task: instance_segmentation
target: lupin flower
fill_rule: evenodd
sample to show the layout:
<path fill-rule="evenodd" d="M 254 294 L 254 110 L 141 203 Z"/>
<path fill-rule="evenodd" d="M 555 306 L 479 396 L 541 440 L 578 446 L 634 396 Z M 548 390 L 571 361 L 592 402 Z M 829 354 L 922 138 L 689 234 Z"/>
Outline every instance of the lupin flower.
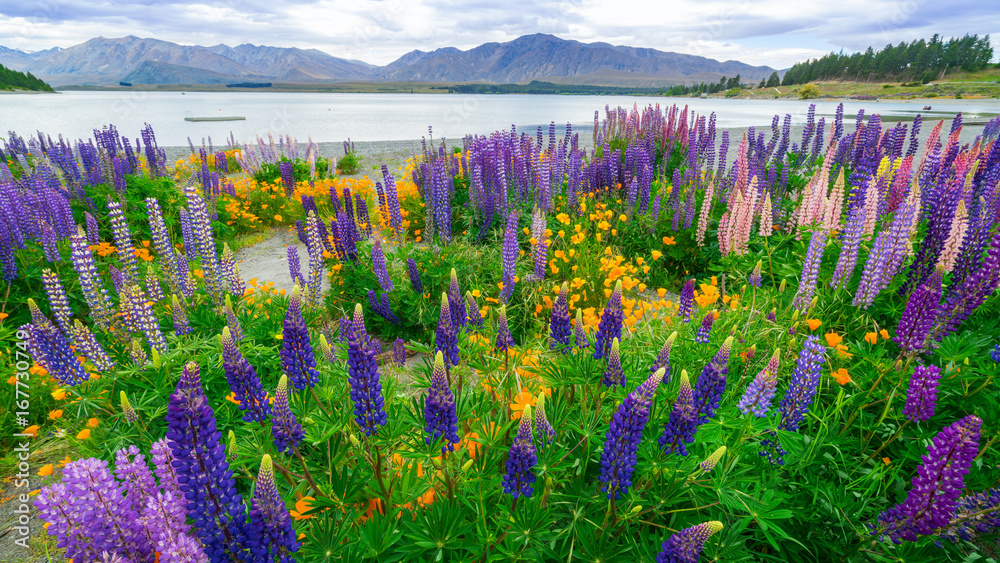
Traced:
<path fill-rule="evenodd" d="M 938 266 L 930 277 L 918 286 L 916 290 L 911 294 L 908 302 L 902 314 L 893 340 L 898 343 L 903 354 L 915 354 L 921 352 L 926 347 L 940 302 L 944 270 L 943 266 Z"/>
<path fill-rule="evenodd" d="M 146 290 L 151 301 L 158 302 L 164 299 L 165 295 L 160 284 L 159 278 L 153 269 L 152 265 L 148 265 L 146 275 L 144 279 Z"/>
<path fill-rule="evenodd" d="M 571 320 L 568 307 L 568 285 L 565 281 L 561 286 L 559 294 L 553 306 L 550 318 L 550 339 L 549 346 L 550 350 L 559 350 L 564 354 L 568 354 L 571 350 L 570 338 L 571 330 Z"/>
<path fill-rule="evenodd" d="M 611 350 L 608 356 L 607 364 L 604 373 L 603 386 L 610 388 L 616 385 L 625 386 L 625 377 L 622 367 L 620 357 L 620 347 L 618 339 L 616 337 L 612 343 Z"/>
<path fill-rule="evenodd" d="M 193 331 L 187 316 L 179 300 L 176 295 L 171 295 L 171 307 L 175 334 L 178 336 L 182 336 Z"/>
<path fill-rule="evenodd" d="M 447 379 L 443 354 L 440 350 L 436 352 L 430 386 L 425 403 L 424 416 L 425 421 L 426 443 L 430 444 L 439 438 L 445 438 L 445 443 L 442 447 L 442 455 L 446 454 L 452 444 L 456 444 L 460 441 L 457 432 L 457 415 L 455 401 Z"/>
<path fill-rule="evenodd" d="M 934 414 L 937 400 L 938 384 L 941 376 L 940 367 L 933 365 L 917 365 L 910 379 L 906 402 L 903 412 L 904 416 L 912 421 L 928 421 Z"/>
<path fill-rule="evenodd" d="M 132 424 L 136 423 L 138 420 L 138 415 L 130 403 L 125 391 L 120 391 L 120 403 L 123 414 L 128 422 Z"/>
<path fill-rule="evenodd" d="M 955 542 L 960 540 L 971 541 L 986 535 L 995 535 L 1000 527 L 1000 488 L 994 488 L 977 493 L 963 496 L 957 502 L 957 507 L 948 527 L 941 531 L 941 536 Z"/>
<path fill-rule="evenodd" d="M 164 353 L 167 349 L 167 343 L 160 329 L 158 320 L 149 305 L 144 294 L 138 285 L 131 285 L 125 288 L 125 297 L 128 302 L 130 315 L 137 328 L 143 333 L 148 344 L 159 352 Z"/>
<path fill-rule="evenodd" d="M 655 360 L 650 369 L 652 374 L 661 368 L 665 369 L 664 380 L 668 380 L 670 372 L 670 355 L 672 347 L 678 336 L 678 334 L 675 330 L 665 341 L 657 355 Z"/>
<path fill-rule="evenodd" d="M 251 526 L 257 542 L 250 549 L 257 561 L 272 562 L 276 559 L 282 563 L 295 561 L 290 554 L 298 551 L 300 544 L 296 538 L 296 532 L 292 525 L 290 514 L 277 490 L 274 477 L 273 465 L 270 455 L 265 454 L 262 459 L 254 490 L 250 513 Z"/>
<path fill-rule="evenodd" d="M 129 357 L 133 365 L 138 366 L 145 365 L 149 360 L 149 356 L 143 347 L 141 341 L 138 339 L 132 339 L 128 349 Z"/>
<path fill-rule="evenodd" d="M 685 322 L 689 322 L 692 317 L 694 302 L 695 279 L 689 279 L 682 288 L 679 298 L 679 311 L 678 316 Z"/>
<path fill-rule="evenodd" d="M 325 335 L 321 334 L 319 339 L 321 352 L 324 358 L 327 362 L 334 363 L 336 362 L 336 357 L 334 352 L 331 346 L 327 340 Z"/>
<path fill-rule="evenodd" d="M 699 425 L 707 421 L 713 417 L 726 387 L 726 377 L 728 373 L 728 363 L 734 337 L 730 336 L 726 340 L 712 360 L 705 366 L 694 387 L 694 404 L 696 411 Z"/>
<path fill-rule="evenodd" d="M 46 267 L 42 272 L 42 279 L 44 287 L 54 319 L 56 323 L 65 335 L 70 335 L 72 332 L 72 325 L 70 321 L 72 314 L 65 292 L 58 275 Z"/>
<path fill-rule="evenodd" d="M 453 325 L 456 331 L 466 326 L 468 321 L 466 309 L 466 304 L 462 296 L 459 285 L 456 270 L 452 267 L 450 277 L 450 283 L 447 297 Z"/>
<path fill-rule="evenodd" d="M 702 323 L 697 332 L 694 341 L 697 343 L 707 344 L 709 341 L 709 336 L 715 317 L 716 312 L 714 310 L 708 312 L 704 317 Z"/>
<path fill-rule="evenodd" d="M 604 448 L 601 458 L 601 471 L 599 479 L 604 484 L 601 490 L 607 493 L 607 499 L 619 498 L 628 491 L 632 484 L 631 478 L 636 464 L 638 448 L 647 421 L 652 400 L 665 372 L 661 369 L 652 375 L 632 392 L 626 398 L 619 406 L 611 421 L 605 439 Z"/>
<path fill-rule="evenodd" d="M 235 342 L 241 342 L 244 336 L 243 331 L 232 305 L 231 296 L 227 294 L 225 298 L 224 311 L 226 318 L 226 323 L 231 332 L 232 338 Z"/>
<path fill-rule="evenodd" d="M 499 310 L 498 327 L 496 341 L 496 348 L 501 352 L 506 353 L 512 347 L 516 345 L 509 329 L 505 305 L 502 305 Z"/>
<path fill-rule="evenodd" d="M 578 308 L 576 311 L 576 315 L 574 323 L 574 338 L 575 344 L 578 349 L 583 349 L 589 347 L 590 343 L 582 320 L 582 309 Z"/>
<path fill-rule="evenodd" d="M 756 265 L 754 269 L 748 278 L 748 282 L 751 286 L 756 287 L 761 287 L 762 281 L 762 260 L 759 260 Z"/>
<path fill-rule="evenodd" d="M 766 417 L 776 392 L 777 372 L 779 361 L 780 350 L 776 349 L 768 363 L 757 375 L 749 385 L 738 403 L 738 407 L 744 415 L 752 414 L 759 418 Z"/>
<path fill-rule="evenodd" d="M 283 324 L 282 350 L 280 352 L 283 372 L 289 376 L 295 388 L 299 390 L 314 386 L 319 380 L 319 375 L 315 368 L 315 360 L 307 326 L 302 315 L 300 290 L 299 286 L 294 286 L 292 294 Z"/>
<path fill-rule="evenodd" d="M 297 246 L 289 246 L 286 251 L 286 256 L 288 264 L 291 281 L 293 285 L 305 285 L 306 281 L 303 276 L 301 268 L 301 263 Z"/>
<path fill-rule="evenodd" d="M 77 272 L 81 291 L 91 310 L 91 315 L 98 324 L 105 325 L 112 321 L 113 309 L 96 268 L 93 256 L 83 229 L 78 227 L 77 232 L 70 237 L 71 256 L 74 268 Z"/>
<path fill-rule="evenodd" d="M 397 338 L 394 343 L 392 352 L 394 364 L 401 367 L 404 366 L 407 358 L 407 351 L 405 345 L 405 343 L 402 338 Z"/>
<path fill-rule="evenodd" d="M 657 556 L 656 563 L 698 563 L 705 543 L 709 537 L 722 530 L 723 526 L 720 521 L 711 521 L 687 528 L 672 535 L 662 544 L 661 551 Z"/>
<path fill-rule="evenodd" d="M 465 296 L 467 311 L 468 326 L 471 331 L 476 332 L 482 329 L 484 320 L 480 312 L 479 306 L 471 292 L 467 291 Z"/>
<path fill-rule="evenodd" d="M 271 411 L 272 425 L 272 433 L 276 449 L 289 455 L 293 455 L 295 450 L 304 437 L 304 432 L 300 424 L 290 409 L 287 385 L 287 376 L 282 374 L 277 387 L 273 407 Z"/>
<path fill-rule="evenodd" d="M 783 430 L 796 431 L 807 413 L 816 391 L 824 359 L 825 347 L 820 343 L 818 335 L 810 335 L 806 339 L 796 365 L 789 388 L 778 407 L 781 417 L 778 428 Z"/>
<path fill-rule="evenodd" d="M 508 217 L 502 247 L 502 281 L 503 287 L 499 296 L 501 302 L 506 303 L 513 292 L 515 281 L 515 271 L 516 259 L 518 255 L 517 232 L 518 216 L 516 211 L 511 211 Z"/>
<path fill-rule="evenodd" d="M 673 406 L 668 420 L 658 441 L 659 446 L 669 454 L 674 452 L 685 457 L 688 453 L 685 445 L 693 442 L 694 433 L 697 427 L 697 412 L 694 407 L 693 393 L 686 370 L 682 370 L 680 378 L 680 388 L 678 396 Z"/>
<path fill-rule="evenodd" d="M 131 284 L 138 283 L 138 274 L 137 263 L 130 230 L 120 203 L 109 196 L 107 200 L 107 211 L 117 252 L 124 270 L 125 279 Z"/>
<path fill-rule="evenodd" d="M 536 448 L 533 443 L 532 430 L 532 414 L 530 404 L 525 406 L 516 437 L 509 451 L 506 467 L 506 473 L 502 479 L 503 491 L 516 499 L 521 496 L 530 497 L 533 492 L 533 484 L 537 478 L 534 472 L 534 468 L 537 462 Z"/>
<path fill-rule="evenodd" d="M 452 323 L 453 316 L 450 309 L 449 297 L 446 293 L 442 293 L 440 313 L 435 335 L 435 350 L 443 353 L 446 363 L 450 366 L 455 366 L 459 365 L 460 361 L 457 343 L 457 326 Z"/>
<path fill-rule="evenodd" d="M 375 435 L 379 426 L 387 424 L 387 416 L 384 409 L 384 402 L 376 358 L 376 350 L 370 342 L 365 327 L 361 304 L 356 304 L 348 340 L 348 372 L 352 400 L 355 406 L 355 420 L 367 436 Z"/>
<path fill-rule="evenodd" d="M 375 242 L 372 249 L 372 258 L 373 268 L 379 284 L 385 292 L 389 292 L 393 290 L 394 286 L 392 281 L 388 274 L 386 258 L 383 251 L 381 239 L 376 238 Z"/>
<path fill-rule="evenodd" d="M 412 258 L 408 258 L 407 263 L 409 276 L 413 289 L 418 293 L 423 293 L 423 287 L 415 260 Z"/>
<path fill-rule="evenodd" d="M 896 544 L 906 541 L 915 541 L 919 536 L 931 534 L 949 524 L 950 518 L 955 512 L 958 500 L 962 493 L 964 477 L 969 472 L 973 459 L 977 456 L 982 420 L 974 415 L 968 415 L 941 431 L 927 448 L 927 454 L 921 457 L 921 465 L 912 481 L 912 487 L 905 500 L 879 515 L 877 529 L 872 532 L 882 538 L 888 537 Z"/>
<path fill-rule="evenodd" d="M 996 344 L 994 349 L 991 353 L 990 356 L 993 361 L 996 362 L 1000 363 L 1000 344 Z"/>
<path fill-rule="evenodd" d="M 36 347 L 37 355 L 33 354 L 35 361 L 41 365 L 45 366 L 59 382 L 65 385 L 77 385 L 88 380 L 89 376 L 77 359 L 69 343 L 63 334 L 46 319 L 43 323 L 38 323 L 27 325 L 31 343 Z M 29 306 L 34 304 L 33 300 L 29 299 Z"/>
<path fill-rule="evenodd" d="M 547 446 L 552 440 L 555 435 L 555 431 L 550 422 L 548 421 L 545 409 L 546 395 L 544 392 L 539 395 L 535 412 L 535 419 L 536 427 L 540 438 Z"/>
<path fill-rule="evenodd" d="M 166 420 L 168 426 L 166 439 L 174 459 L 171 464 L 176 473 L 180 492 L 188 501 L 186 507 L 194 528 L 211 562 L 222 563 L 230 560 L 230 554 L 243 557 L 247 548 L 254 544 L 245 519 L 245 505 L 236 488 L 232 472 L 225 458 L 225 447 L 221 442 L 221 435 L 217 428 L 214 413 L 202 389 L 198 365 L 192 361 L 185 366 L 174 393 L 170 397 Z"/>
<path fill-rule="evenodd" d="M 823 229 L 817 229 L 812 236 L 805 257 L 799 288 L 793 300 L 793 307 L 804 312 L 809 306 L 815 294 L 817 286 L 819 271 L 825 247 L 827 231 Z"/>
<path fill-rule="evenodd" d="M 727 446 L 722 446 L 717 449 L 699 464 L 700 469 L 706 473 L 710 473 L 715 467 L 727 451 Z"/>
<path fill-rule="evenodd" d="M 593 359 L 600 359 L 606 356 L 610 351 L 612 340 L 621 338 L 623 321 L 622 298 L 622 284 L 619 279 L 602 313 L 595 338 Z"/>
<path fill-rule="evenodd" d="M 220 340 L 222 346 L 223 366 L 229 386 L 239 404 L 239 408 L 244 411 L 243 420 L 249 422 L 266 420 L 270 412 L 270 408 L 261 381 L 253 367 L 240 352 L 229 326 L 223 328 Z"/>

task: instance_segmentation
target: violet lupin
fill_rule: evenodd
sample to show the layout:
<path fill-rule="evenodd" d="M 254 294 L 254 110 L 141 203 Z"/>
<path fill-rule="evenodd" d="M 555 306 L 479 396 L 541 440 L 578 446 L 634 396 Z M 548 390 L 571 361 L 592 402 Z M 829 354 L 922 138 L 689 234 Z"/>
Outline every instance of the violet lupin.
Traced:
<path fill-rule="evenodd" d="M 182 336 L 193 331 L 188 318 L 179 300 L 176 295 L 171 295 L 171 308 L 175 334 L 178 336 Z"/>
<path fill-rule="evenodd" d="M 503 353 L 507 353 L 516 343 L 513 338 L 508 325 L 506 309 L 506 304 L 499 308 L 497 335 L 495 344 L 497 349 Z"/>
<path fill-rule="evenodd" d="M 158 302 L 164 299 L 165 295 L 160 284 L 159 278 L 151 265 L 148 265 L 146 275 L 144 279 L 146 290 L 150 300 L 154 302 Z"/>
<path fill-rule="evenodd" d="M 401 338 L 397 338 L 393 345 L 393 360 L 396 366 L 400 367 L 404 367 L 407 357 L 407 352 L 405 343 Z"/>
<path fill-rule="evenodd" d="M 555 430 L 549 421 L 545 409 L 546 395 L 544 392 L 539 394 L 535 412 L 535 419 L 536 429 L 542 442 L 547 445 L 550 443 L 555 435 Z"/>
<path fill-rule="evenodd" d="M 581 350 L 590 346 L 590 343 L 582 319 L 582 309 L 578 308 L 576 314 L 573 328 L 574 332 L 574 342 L 577 348 Z"/>
<path fill-rule="evenodd" d="M 160 329 L 158 320 L 148 303 L 144 294 L 138 285 L 129 285 L 125 290 L 125 297 L 128 301 L 130 314 L 135 325 L 143 334 L 149 346 L 161 353 L 167 352 L 167 343 Z"/>
<path fill-rule="evenodd" d="M 283 329 L 282 348 L 280 352 L 283 372 L 288 375 L 294 386 L 298 390 L 303 390 L 307 387 L 313 387 L 319 380 L 319 375 L 315 368 L 315 360 L 307 326 L 302 315 L 300 287 L 295 285 L 283 323 Z"/>
<path fill-rule="evenodd" d="M 387 416 L 384 409 L 384 402 L 376 358 L 376 350 L 370 342 L 364 324 L 364 319 L 361 304 L 356 304 L 348 340 L 348 373 L 351 390 L 350 394 L 355 406 L 355 420 L 367 436 L 373 435 L 378 431 L 378 427 L 387 424 Z"/>
<path fill-rule="evenodd" d="M 31 344 L 37 350 L 32 355 L 35 362 L 41 365 L 51 372 L 54 378 L 58 380 L 61 384 L 73 386 L 86 381 L 90 378 L 76 357 L 69 343 L 63 334 L 46 319 L 45 322 L 27 325 Z M 29 305 L 34 303 L 29 299 Z"/>
<path fill-rule="evenodd" d="M 622 282 L 618 280 L 602 313 L 595 338 L 593 359 L 600 359 L 606 356 L 610 351 L 612 340 L 621 338 L 623 321 L 622 300 Z"/>
<path fill-rule="evenodd" d="M 468 290 L 465 295 L 469 331 L 478 332 L 483 328 L 484 321 L 478 305 L 473 294 Z"/>
<path fill-rule="evenodd" d="M 298 551 L 301 544 L 296 540 L 296 532 L 292 525 L 291 518 L 277 489 L 274 477 L 273 463 L 270 455 L 265 454 L 262 459 L 254 491 L 250 512 L 251 528 L 257 540 L 250 550 L 256 561 L 266 562 L 293 563 L 295 559 L 290 554 Z"/>
<path fill-rule="evenodd" d="M 430 385 L 425 402 L 424 416 L 426 437 L 425 442 L 429 445 L 440 438 L 444 438 L 445 442 L 442 448 L 442 456 L 447 453 L 451 446 L 459 442 L 457 431 L 457 413 L 454 397 L 448 383 L 443 354 L 440 350 L 436 352 Z"/>
<path fill-rule="evenodd" d="M 689 455 L 685 445 L 693 442 L 694 433 L 697 427 L 697 412 L 694 407 L 693 394 L 687 372 L 682 369 L 680 377 L 680 386 L 678 396 L 673 405 L 670 415 L 658 442 L 659 446 L 669 454 L 674 453 L 684 456 Z"/>
<path fill-rule="evenodd" d="M 622 367 L 620 356 L 620 347 L 619 340 L 615 338 L 612 343 L 604 373 L 603 384 L 606 388 L 611 388 L 616 385 L 625 386 L 625 376 Z"/>
<path fill-rule="evenodd" d="M 466 309 L 466 304 L 461 293 L 456 270 L 452 267 L 450 275 L 450 283 L 447 295 L 453 326 L 458 330 L 466 325 L 468 321 Z"/>
<path fill-rule="evenodd" d="M 515 271 L 516 259 L 518 255 L 517 232 L 518 217 L 516 211 L 511 211 L 508 217 L 502 245 L 502 282 L 503 286 L 499 296 L 501 302 L 506 303 L 513 292 L 515 283 Z"/>
<path fill-rule="evenodd" d="M 928 343 L 930 334 L 940 302 L 944 270 L 943 266 L 938 266 L 930 277 L 920 284 L 910 296 L 909 300 L 901 316 L 893 341 L 899 344 L 902 354 L 916 354 L 924 350 Z"/>
<path fill-rule="evenodd" d="M 678 316 L 685 322 L 689 322 L 692 317 L 694 302 L 694 293 L 696 281 L 695 279 L 688 279 L 682 288 L 679 298 L 679 307 Z"/>
<path fill-rule="evenodd" d="M 706 422 L 714 416 L 726 387 L 726 378 L 728 374 L 728 362 L 735 337 L 729 336 L 711 361 L 705 366 L 696 383 L 693 390 L 694 403 L 699 425 Z"/>
<path fill-rule="evenodd" d="M 282 374 L 277 387 L 273 407 L 270 414 L 271 418 L 271 430 L 276 450 L 293 456 L 298 445 L 304 438 L 304 431 L 289 407 L 288 384 L 288 379 L 286 375 Z"/>
<path fill-rule="evenodd" d="M 654 373 L 661 368 L 665 369 L 664 380 L 669 380 L 670 372 L 670 355 L 672 347 L 678 336 L 677 331 L 673 331 L 665 341 L 657 355 L 657 356 L 650 368 L 650 373 Z"/>
<path fill-rule="evenodd" d="M 58 275 L 46 267 L 42 272 L 42 280 L 43 284 L 55 322 L 65 335 L 72 335 L 72 325 L 70 321 L 72 314 L 66 294 Z"/>
<path fill-rule="evenodd" d="M 407 263 L 409 276 L 413 289 L 418 293 L 423 293 L 423 287 L 415 260 L 412 258 L 408 258 Z"/>
<path fill-rule="evenodd" d="M 388 273 L 387 268 L 386 258 L 383 251 L 381 240 L 377 238 L 372 249 L 372 258 L 373 268 L 379 284 L 385 292 L 389 292 L 393 290 L 394 286 Z"/>
<path fill-rule="evenodd" d="M 74 268 L 77 272 L 81 291 L 91 310 L 91 315 L 98 324 L 106 326 L 112 322 L 114 313 L 106 291 L 103 286 L 103 282 L 97 272 L 93 256 L 83 229 L 78 227 L 77 232 L 70 236 L 71 255 Z"/>
<path fill-rule="evenodd" d="M 308 294 L 307 302 L 309 306 L 316 307 L 320 305 L 322 293 L 323 255 L 324 249 L 319 228 L 320 223 L 316 214 L 310 210 L 306 221 L 307 246 L 309 257 L 309 279 L 305 289 Z"/>
<path fill-rule="evenodd" d="M 749 385 L 737 405 L 744 415 L 752 415 L 759 418 L 766 417 L 776 392 L 777 372 L 779 361 L 780 350 L 776 349 L 766 366 L 760 371 Z"/>
<path fill-rule="evenodd" d="M 568 285 L 565 281 L 561 287 L 557 298 L 553 306 L 550 318 L 550 337 L 549 346 L 550 350 L 558 350 L 564 354 L 569 354 L 571 350 L 570 336 L 571 334 L 571 319 L 568 307 Z"/>
<path fill-rule="evenodd" d="M 709 341 L 709 335 L 715 319 L 716 311 L 708 311 L 704 317 L 701 325 L 697 331 L 694 340 L 697 343 L 707 344 Z"/>
<path fill-rule="evenodd" d="M 750 286 L 757 287 L 761 287 L 762 283 L 762 260 L 759 260 L 756 265 L 754 269 L 748 278 L 748 282 Z"/>
<path fill-rule="evenodd" d="M 109 357 L 104 349 L 97 340 L 90 328 L 82 323 L 79 319 L 75 319 L 71 331 L 70 337 L 77 352 L 81 353 L 91 362 L 98 372 L 107 372 L 113 370 L 115 366 L 115 362 Z"/>
<path fill-rule="evenodd" d="M 233 474 L 228 465 L 213 411 L 202 389 L 198 365 L 192 361 L 185 366 L 175 391 L 170 397 L 166 420 L 168 426 L 166 437 L 173 458 L 172 465 L 177 474 L 180 493 L 188 500 L 186 508 L 207 555 L 212 563 L 229 563 L 231 554 L 242 559 L 254 541 L 250 536 L 245 516 L 246 510 L 242 498 L 237 491 Z"/>
<path fill-rule="evenodd" d="M 230 389 L 233 393 L 241 411 L 243 411 L 243 420 L 247 422 L 257 421 L 262 422 L 266 420 L 270 412 L 270 407 L 260 379 L 252 365 L 246 360 L 237 347 L 237 342 L 232 336 L 229 326 L 223 328 L 220 338 L 223 358 L 223 366 Z"/>
<path fill-rule="evenodd" d="M 982 420 L 974 415 L 968 415 L 942 430 L 927 448 L 927 454 L 921 457 L 921 465 L 912 481 L 912 487 L 905 501 L 890 508 L 878 516 L 878 528 L 872 532 L 882 538 L 888 537 L 897 544 L 907 541 L 915 541 L 919 536 L 931 534 L 949 524 L 962 492 L 965 475 L 969 473 L 973 459 L 977 456 Z"/>
<path fill-rule="evenodd" d="M 139 278 L 135 253 L 130 230 L 120 203 L 109 196 L 107 200 L 107 209 L 113 237 L 122 266 L 125 279 L 131 284 L 137 283 Z"/>
<path fill-rule="evenodd" d="M 820 266 L 826 243 L 826 230 L 818 229 L 812 235 L 806 254 L 800 279 L 799 288 L 793 300 L 792 307 L 804 312 L 807 310 L 816 292 Z"/>
<path fill-rule="evenodd" d="M 711 536 L 723 529 L 723 524 L 718 521 L 709 521 L 677 532 L 670 536 L 662 545 L 656 559 L 656 563 L 698 563 L 705 543 Z"/>
<path fill-rule="evenodd" d="M 286 254 L 291 281 L 293 285 L 300 285 L 304 286 L 306 282 L 301 269 L 301 264 L 297 246 L 289 246 L 286 250 Z"/>
<path fill-rule="evenodd" d="M 120 391 L 120 405 L 124 416 L 129 423 L 134 425 L 138 420 L 138 415 L 132 406 L 125 392 L 126 391 Z"/>
<path fill-rule="evenodd" d="M 219 258 L 216 248 L 215 241 L 208 210 L 204 201 L 193 185 L 189 185 L 184 188 L 193 241 L 196 248 L 188 251 L 197 251 L 207 290 L 217 305 L 221 302 L 223 283 Z"/>
<path fill-rule="evenodd" d="M 532 410 L 530 404 L 525 406 L 520 421 L 515 439 L 509 451 L 506 466 L 506 473 L 503 478 L 502 483 L 504 492 L 512 496 L 516 500 L 520 497 L 530 497 L 533 492 L 533 485 L 537 478 L 534 471 L 537 460 L 537 455 L 532 436 Z"/>
<path fill-rule="evenodd" d="M 244 334 L 232 304 L 231 297 L 227 294 L 225 298 L 225 303 L 223 308 L 226 319 L 227 326 L 230 330 L 233 339 L 236 343 L 242 341 Z"/>
<path fill-rule="evenodd" d="M 937 401 L 938 386 L 941 375 L 940 367 L 933 365 L 917 365 L 910 378 L 906 401 L 902 414 L 911 421 L 928 421 L 934 414 Z"/>
<path fill-rule="evenodd" d="M 649 417 L 649 410 L 656 391 L 666 371 L 662 369 L 652 375 L 624 399 L 611 419 L 610 425 L 605 437 L 604 447 L 601 458 L 601 471 L 599 479 L 604 484 L 601 490 L 606 493 L 608 499 L 617 499 L 627 492 L 633 483 L 631 479 L 637 459 L 638 446 L 642 438 L 642 434 Z"/>
<path fill-rule="evenodd" d="M 457 328 L 452 322 L 453 317 L 450 308 L 448 294 L 442 293 L 440 314 L 435 334 L 435 350 L 444 354 L 445 362 L 449 367 L 456 366 L 460 363 L 457 341 Z"/>
<path fill-rule="evenodd" d="M 806 339 L 796 365 L 789 388 L 779 405 L 779 412 L 781 416 L 778 428 L 782 430 L 797 431 L 807 413 L 816 391 L 824 359 L 825 347 L 820 343 L 818 335 L 810 335 Z"/>

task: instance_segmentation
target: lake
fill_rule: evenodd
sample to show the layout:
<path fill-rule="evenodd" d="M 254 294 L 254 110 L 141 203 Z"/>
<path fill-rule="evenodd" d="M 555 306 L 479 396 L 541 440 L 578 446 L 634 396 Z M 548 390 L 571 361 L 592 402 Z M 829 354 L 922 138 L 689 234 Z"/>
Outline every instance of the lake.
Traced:
<path fill-rule="evenodd" d="M 159 144 L 166 146 L 186 145 L 188 136 L 197 144 L 210 135 L 216 144 L 224 143 L 231 131 L 240 142 L 252 141 L 256 135 L 288 134 L 303 142 L 309 137 L 318 142 L 402 140 L 420 139 L 432 125 L 435 137 L 457 138 L 469 133 L 484 134 L 516 124 L 523 131 L 554 121 L 560 126 L 569 122 L 577 129 L 591 132 L 595 110 L 603 111 L 605 106 L 688 105 L 693 111 L 706 115 L 716 111 L 718 127 L 769 126 L 773 114 L 792 114 L 794 124 L 805 123 L 809 102 L 794 100 L 741 100 L 616 96 L 398 94 L 291 93 L 281 92 L 78 92 L 74 91 L 57 94 L 0 94 L 0 130 L 27 136 L 41 130 L 55 138 L 59 133 L 71 139 L 89 137 L 93 130 L 111 122 L 122 133 L 134 138 L 148 121 L 153 127 Z M 1000 100 L 926 100 L 910 102 L 845 101 L 845 122 L 852 122 L 859 108 L 888 119 L 908 119 L 921 112 L 925 118 L 946 118 L 961 110 L 967 120 L 1000 114 Z M 209 122 L 185 122 L 184 117 L 245 116 L 245 121 Z M 817 115 L 831 119 L 838 102 L 817 101 Z M 926 103 L 934 106 L 931 112 L 921 110 Z"/>

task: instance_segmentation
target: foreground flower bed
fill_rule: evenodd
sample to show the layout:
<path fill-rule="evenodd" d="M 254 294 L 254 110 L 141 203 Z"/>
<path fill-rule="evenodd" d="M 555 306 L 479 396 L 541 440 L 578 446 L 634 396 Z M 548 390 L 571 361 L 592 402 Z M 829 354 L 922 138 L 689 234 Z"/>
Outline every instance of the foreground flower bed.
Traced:
<path fill-rule="evenodd" d="M 574 560 L 746 560 L 941 561 L 991 554 L 1000 522 L 996 442 L 1000 263 L 1000 145 L 992 122 L 973 146 L 959 146 L 960 117 L 943 138 L 941 123 L 920 143 L 920 121 L 884 128 L 878 117 L 809 121 L 802 139 L 792 139 L 777 115 L 770 131 L 716 140 L 715 120 L 676 108 L 608 111 L 595 125 L 595 151 L 581 151 L 576 136 L 506 131 L 467 139 L 453 154 L 431 141 L 404 172 L 356 182 L 329 176 L 310 146 L 302 159 L 293 140 L 205 151 L 170 169 L 147 128 L 137 149 L 111 129 L 96 132 L 92 145 L 13 137 L 4 147 L 1 259 L 9 291 L 1 330 L 23 342 L 35 365 L 8 380 L 6 393 L 32 396 L 31 416 L 2 414 L 36 443 L 71 454 L 38 470 L 47 482 L 32 500 L 66 557 L 78 561 Z M 243 278 L 228 242 L 233 234 L 293 223 L 309 258 L 305 265 L 289 251 L 290 293 Z"/>

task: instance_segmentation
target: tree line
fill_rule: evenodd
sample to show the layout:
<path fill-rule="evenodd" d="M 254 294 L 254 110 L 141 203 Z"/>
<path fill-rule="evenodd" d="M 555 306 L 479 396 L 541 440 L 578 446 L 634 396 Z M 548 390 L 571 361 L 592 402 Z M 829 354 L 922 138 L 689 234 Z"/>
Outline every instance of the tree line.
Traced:
<path fill-rule="evenodd" d="M 29 73 L 25 73 L 10 69 L 0 64 L 0 90 L 11 90 L 20 89 L 36 91 L 53 91 L 53 89 L 45 82 Z"/>
<path fill-rule="evenodd" d="M 982 70 L 988 66 L 993 56 L 989 34 L 981 38 L 974 34 L 967 34 L 961 38 L 952 38 L 946 41 L 936 33 L 930 40 L 919 39 L 909 43 L 901 42 L 897 45 L 889 44 L 876 52 L 871 46 L 865 51 L 852 54 L 834 53 L 793 65 L 784 76 L 781 85 L 803 84 L 819 80 L 840 80 L 856 82 L 867 82 L 884 81 L 925 83 L 943 78 L 946 73 L 957 70 L 973 71 Z"/>

